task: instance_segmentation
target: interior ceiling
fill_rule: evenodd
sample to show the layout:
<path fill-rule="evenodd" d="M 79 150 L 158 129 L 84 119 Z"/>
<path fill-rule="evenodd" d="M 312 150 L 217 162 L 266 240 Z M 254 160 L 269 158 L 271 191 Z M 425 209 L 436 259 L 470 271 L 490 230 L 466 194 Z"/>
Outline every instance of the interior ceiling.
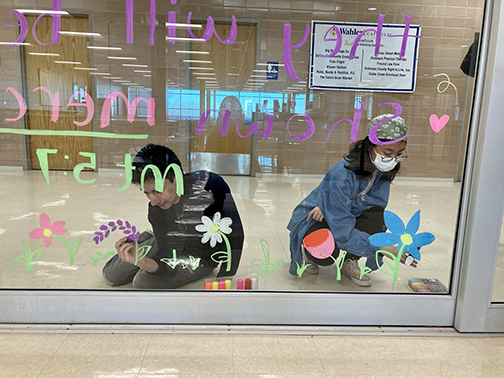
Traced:
<path fill-rule="evenodd" d="M 277 80 L 266 80 L 266 61 L 255 60 L 262 52 L 256 53 L 256 24 L 239 24 L 236 41 L 228 45 L 222 43 L 214 36 L 208 41 L 204 43 L 192 41 L 176 41 L 175 46 L 166 42 L 165 46 L 141 47 L 141 51 L 134 46 L 125 44 L 124 24 L 120 25 L 121 35 L 117 37 L 114 32 L 119 26 L 112 22 L 107 24 L 109 32 L 97 37 L 82 37 L 92 41 L 92 45 L 105 47 L 115 39 L 123 42 L 113 45 L 122 48 L 122 50 L 93 50 L 95 71 L 91 71 L 101 85 L 132 86 L 151 88 L 153 83 L 161 77 L 166 77 L 166 84 L 174 88 L 203 90 L 276 92 L 291 91 L 302 93 L 306 92 L 306 85 L 309 60 L 308 46 L 304 51 L 296 50 L 292 52 L 293 65 L 297 74 L 304 82 L 305 86 L 293 80 L 286 74 L 281 61 L 281 50 L 276 53 L 280 65 Z M 229 36 L 230 23 L 216 23 L 214 27 L 219 36 Z M 202 23 L 202 28 L 195 32 L 196 37 L 202 35 L 206 25 Z M 182 32 L 177 30 L 177 36 L 188 36 L 186 32 Z M 110 59 L 111 56 L 133 59 Z M 51 45 L 46 45 L 47 52 L 51 52 Z"/>

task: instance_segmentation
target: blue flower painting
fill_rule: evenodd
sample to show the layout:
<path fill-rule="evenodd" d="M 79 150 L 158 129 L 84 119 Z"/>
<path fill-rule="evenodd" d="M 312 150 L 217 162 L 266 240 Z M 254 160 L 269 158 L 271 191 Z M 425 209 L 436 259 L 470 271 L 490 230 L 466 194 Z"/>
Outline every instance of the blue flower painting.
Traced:
<path fill-rule="evenodd" d="M 432 243 L 435 239 L 434 235 L 427 232 L 417 233 L 420 223 L 420 209 L 410 219 L 406 227 L 405 227 L 403 222 L 397 215 L 390 211 L 384 211 L 384 218 L 385 224 L 390 232 L 373 234 L 369 237 L 369 241 L 372 245 L 380 247 L 389 246 L 398 244 L 397 249 L 402 253 L 409 251 L 413 258 L 420 261 L 421 257 L 419 248 Z"/>

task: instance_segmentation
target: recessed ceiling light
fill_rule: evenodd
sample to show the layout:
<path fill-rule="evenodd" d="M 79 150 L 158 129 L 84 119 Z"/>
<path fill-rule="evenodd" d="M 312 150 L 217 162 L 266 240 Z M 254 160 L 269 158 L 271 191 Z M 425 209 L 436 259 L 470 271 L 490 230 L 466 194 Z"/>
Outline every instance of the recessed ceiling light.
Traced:
<path fill-rule="evenodd" d="M 151 73 L 151 71 L 149 70 L 134 70 L 134 72 L 139 73 Z"/>
<path fill-rule="evenodd" d="M 262 66 L 266 66 L 270 63 L 257 63 L 257 65 Z M 272 65 L 274 65 L 282 67 L 285 65 L 283 64 L 279 64 L 277 63 L 273 64 L 272 62 Z"/>
<path fill-rule="evenodd" d="M 137 60 L 137 58 L 135 57 L 125 57 L 111 56 L 106 57 L 109 59 L 122 60 Z"/>
<path fill-rule="evenodd" d="M 87 46 L 88 49 L 99 50 L 121 50 L 122 52 L 122 48 L 118 47 L 114 47 L 100 46 Z"/>
<path fill-rule="evenodd" d="M 180 37 L 165 37 L 166 40 L 176 40 L 185 41 L 202 42 L 206 42 L 206 40 L 202 38 L 198 38 Z"/>
<path fill-rule="evenodd" d="M 99 69 L 97 68 L 81 67 L 74 67 L 74 69 L 78 70 L 82 70 L 95 71 Z"/>
<path fill-rule="evenodd" d="M 199 54 L 210 54 L 209 52 L 203 51 L 190 51 L 180 50 L 176 50 L 177 53 L 182 53 Z"/>
<path fill-rule="evenodd" d="M 41 13 L 56 15 L 68 15 L 70 14 L 66 11 L 43 10 L 29 9 L 18 9 L 15 11 L 17 11 L 24 14 L 43 14 Z"/>
<path fill-rule="evenodd" d="M 78 65 L 82 64 L 81 62 L 65 61 L 54 61 L 54 63 L 63 64 L 74 64 Z"/>
<path fill-rule="evenodd" d="M 104 73 L 96 72 L 92 72 L 89 74 L 93 75 L 108 76 L 112 74 L 110 73 Z"/>
<path fill-rule="evenodd" d="M 191 27 L 198 28 L 202 28 L 202 25 L 200 24 L 194 24 L 176 23 L 167 23 L 169 22 L 165 23 L 165 26 L 185 27 Z"/>
<path fill-rule="evenodd" d="M 60 31 L 58 32 L 62 35 L 67 35 L 82 36 L 86 36 L 101 37 L 101 34 L 97 33 L 87 32 L 83 32 L 65 31 Z"/>
<path fill-rule="evenodd" d="M 122 66 L 129 67 L 148 67 L 148 65 L 136 64 L 122 64 Z"/>
<path fill-rule="evenodd" d="M 29 55 L 46 56 L 60 56 L 60 54 L 54 53 L 42 53 L 30 52 Z"/>
<path fill-rule="evenodd" d="M 31 44 L 29 43 L 24 42 L 20 43 L 12 42 L 0 42 L 0 45 L 9 45 L 18 46 L 22 45 L 27 46 L 31 46 Z"/>
<path fill-rule="evenodd" d="M 212 61 L 200 60 L 183 60 L 183 62 L 194 63 L 212 63 Z"/>

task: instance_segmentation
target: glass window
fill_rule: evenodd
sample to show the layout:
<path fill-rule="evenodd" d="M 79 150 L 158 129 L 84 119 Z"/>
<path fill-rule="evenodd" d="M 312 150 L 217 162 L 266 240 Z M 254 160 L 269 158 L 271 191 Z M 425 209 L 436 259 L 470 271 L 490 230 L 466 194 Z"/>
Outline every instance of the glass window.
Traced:
<path fill-rule="evenodd" d="M 0 227 L 5 247 L 0 284 L 1 288 L 66 289 L 209 289 L 346 292 L 350 291 L 443 294 L 450 292 L 461 183 L 472 98 L 478 40 L 484 0 L 455 0 L 448 3 L 389 0 L 385 5 L 364 2 L 270 1 L 180 3 L 157 2 L 155 10 L 143 1 L 118 5 L 113 1 L 82 3 L 82 11 L 41 16 L 29 11 L 11 11 L 0 30 L 2 43 L 3 123 L 0 136 L 0 170 L 3 202 Z"/>

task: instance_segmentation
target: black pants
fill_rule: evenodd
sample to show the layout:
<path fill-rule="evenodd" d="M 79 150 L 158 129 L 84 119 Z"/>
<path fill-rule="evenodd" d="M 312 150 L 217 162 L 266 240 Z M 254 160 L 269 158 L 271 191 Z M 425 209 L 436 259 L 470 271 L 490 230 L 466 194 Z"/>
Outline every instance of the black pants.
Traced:
<path fill-rule="evenodd" d="M 363 212 L 356 220 L 355 228 L 361 231 L 367 232 L 370 235 L 381 232 L 385 232 L 387 229 L 385 225 L 383 215 L 384 209 L 380 207 L 374 207 Z M 328 266 L 334 263 L 333 257 L 336 260 L 340 251 L 339 247 L 335 244 L 335 248 L 331 256 L 324 259 L 319 259 L 312 256 L 311 254 L 307 253 L 307 259 L 321 266 Z M 330 228 L 325 219 L 321 222 L 317 222 L 310 227 L 303 237 L 305 237 L 317 230 L 326 228 Z M 346 259 L 353 259 L 357 260 L 361 258 L 361 256 L 354 255 L 347 252 Z"/>

